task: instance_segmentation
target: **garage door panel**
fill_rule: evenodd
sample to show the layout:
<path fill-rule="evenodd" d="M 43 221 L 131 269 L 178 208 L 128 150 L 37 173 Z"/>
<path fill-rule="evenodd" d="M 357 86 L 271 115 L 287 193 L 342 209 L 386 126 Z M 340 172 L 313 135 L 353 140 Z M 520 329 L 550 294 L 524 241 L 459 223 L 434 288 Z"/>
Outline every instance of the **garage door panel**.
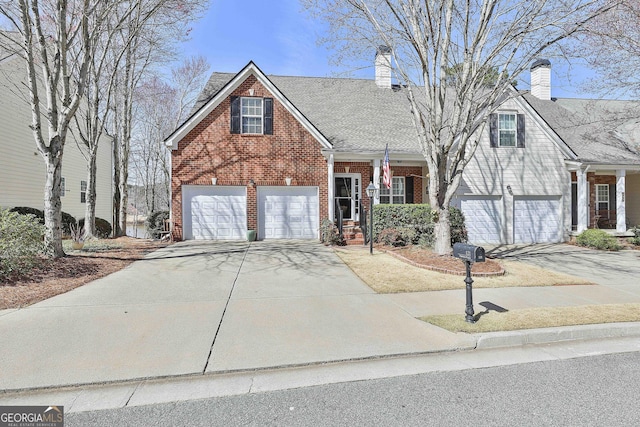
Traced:
<path fill-rule="evenodd" d="M 319 220 L 318 192 L 317 187 L 259 187 L 258 192 L 258 198 L 260 227 L 259 234 L 266 239 L 277 238 L 288 238 L 301 239 L 318 238 Z"/>
<path fill-rule="evenodd" d="M 464 197 L 460 199 L 460 208 L 465 217 L 465 223 L 468 235 L 468 241 L 475 244 L 497 243 L 501 243 L 502 227 L 501 200 L 498 198 L 484 198 Z"/>
<path fill-rule="evenodd" d="M 557 198 L 520 198 L 514 200 L 514 243 L 553 243 L 561 241 L 562 237 L 561 232 L 562 228 L 561 213 L 560 209 L 561 201 L 559 197 Z"/>
<path fill-rule="evenodd" d="M 183 197 L 184 239 L 190 239 L 217 240 L 244 239 L 246 235 L 246 189 L 242 187 L 198 186 L 183 186 Z"/>

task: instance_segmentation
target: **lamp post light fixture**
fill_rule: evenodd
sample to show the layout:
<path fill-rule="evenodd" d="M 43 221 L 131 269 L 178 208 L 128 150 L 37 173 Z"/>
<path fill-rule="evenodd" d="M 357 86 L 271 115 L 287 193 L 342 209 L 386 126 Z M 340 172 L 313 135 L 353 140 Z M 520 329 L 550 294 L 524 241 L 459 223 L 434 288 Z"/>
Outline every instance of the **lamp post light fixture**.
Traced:
<path fill-rule="evenodd" d="M 377 195 L 379 191 L 378 187 L 373 184 L 371 181 L 366 190 L 366 192 L 369 198 L 370 204 L 370 231 L 369 235 L 370 245 L 370 254 L 373 255 L 373 207 L 374 199 Z"/>

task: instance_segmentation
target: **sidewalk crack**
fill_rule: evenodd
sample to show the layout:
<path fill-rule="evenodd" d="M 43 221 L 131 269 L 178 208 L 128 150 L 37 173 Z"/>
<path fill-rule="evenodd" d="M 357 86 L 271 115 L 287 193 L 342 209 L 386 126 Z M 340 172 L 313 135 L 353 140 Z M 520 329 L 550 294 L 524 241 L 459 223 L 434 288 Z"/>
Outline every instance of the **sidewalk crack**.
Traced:
<path fill-rule="evenodd" d="M 236 275 L 233 282 L 226 301 L 222 314 L 221 318 L 215 333 L 205 365 L 202 374 L 205 374 L 208 366 L 211 359 L 214 347 L 224 319 L 237 281 L 241 271 L 244 264 L 249 250 L 251 246 L 250 242 L 245 251 L 241 262 Z"/>

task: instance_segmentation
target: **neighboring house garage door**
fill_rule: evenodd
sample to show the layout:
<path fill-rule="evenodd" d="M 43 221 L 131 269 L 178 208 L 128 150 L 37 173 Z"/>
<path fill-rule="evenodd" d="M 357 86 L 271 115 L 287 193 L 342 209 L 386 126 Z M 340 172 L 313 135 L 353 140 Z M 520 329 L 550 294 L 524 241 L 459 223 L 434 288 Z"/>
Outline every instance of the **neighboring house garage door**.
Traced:
<path fill-rule="evenodd" d="M 184 228 L 183 232 L 185 240 L 197 239 L 220 240 L 229 240 L 246 239 L 247 223 L 246 210 L 246 187 L 208 186 L 182 186 L 183 204 L 183 220 Z"/>
<path fill-rule="evenodd" d="M 259 239 L 317 239 L 319 235 L 319 203 L 317 187 L 258 187 L 259 226 L 258 235 Z"/>
<path fill-rule="evenodd" d="M 560 242 L 562 238 L 562 234 L 561 209 L 560 208 L 561 202 L 560 198 L 534 197 L 514 198 L 514 243 L 551 243 Z"/>
<path fill-rule="evenodd" d="M 491 198 L 487 197 L 467 196 L 459 197 L 459 206 L 465 217 L 465 223 L 468 234 L 468 241 L 473 244 L 501 243 L 502 217 L 501 200 L 500 196 Z"/>

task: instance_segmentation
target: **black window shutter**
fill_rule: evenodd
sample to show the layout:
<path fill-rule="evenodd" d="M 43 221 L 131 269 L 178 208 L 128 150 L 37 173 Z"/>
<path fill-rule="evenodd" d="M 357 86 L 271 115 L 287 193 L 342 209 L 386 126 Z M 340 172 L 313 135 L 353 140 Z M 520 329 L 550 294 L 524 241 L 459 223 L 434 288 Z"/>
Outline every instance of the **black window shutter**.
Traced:
<path fill-rule="evenodd" d="M 231 96 L 230 100 L 231 106 L 230 110 L 231 114 L 231 119 L 230 128 L 232 134 L 241 134 L 241 101 L 240 97 L 235 96 Z"/>
<path fill-rule="evenodd" d="M 414 178 L 412 177 L 405 177 L 405 203 L 409 204 L 413 204 L 414 202 Z"/>
<path fill-rule="evenodd" d="M 269 135 L 273 134 L 273 98 L 264 98 L 264 126 L 263 133 Z"/>
<path fill-rule="evenodd" d="M 612 210 L 616 210 L 617 208 L 617 204 L 616 195 L 617 197 L 616 190 L 616 184 L 610 184 L 609 187 L 609 209 Z M 612 219 L 616 219 L 614 218 L 609 218 Z"/>
<path fill-rule="evenodd" d="M 525 118 L 524 114 L 518 114 L 517 117 L 517 148 L 524 148 L 525 146 Z"/>
<path fill-rule="evenodd" d="M 494 148 L 498 147 L 499 136 L 498 121 L 498 114 L 490 114 L 489 118 L 490 136 L 490 147 Z"/>

